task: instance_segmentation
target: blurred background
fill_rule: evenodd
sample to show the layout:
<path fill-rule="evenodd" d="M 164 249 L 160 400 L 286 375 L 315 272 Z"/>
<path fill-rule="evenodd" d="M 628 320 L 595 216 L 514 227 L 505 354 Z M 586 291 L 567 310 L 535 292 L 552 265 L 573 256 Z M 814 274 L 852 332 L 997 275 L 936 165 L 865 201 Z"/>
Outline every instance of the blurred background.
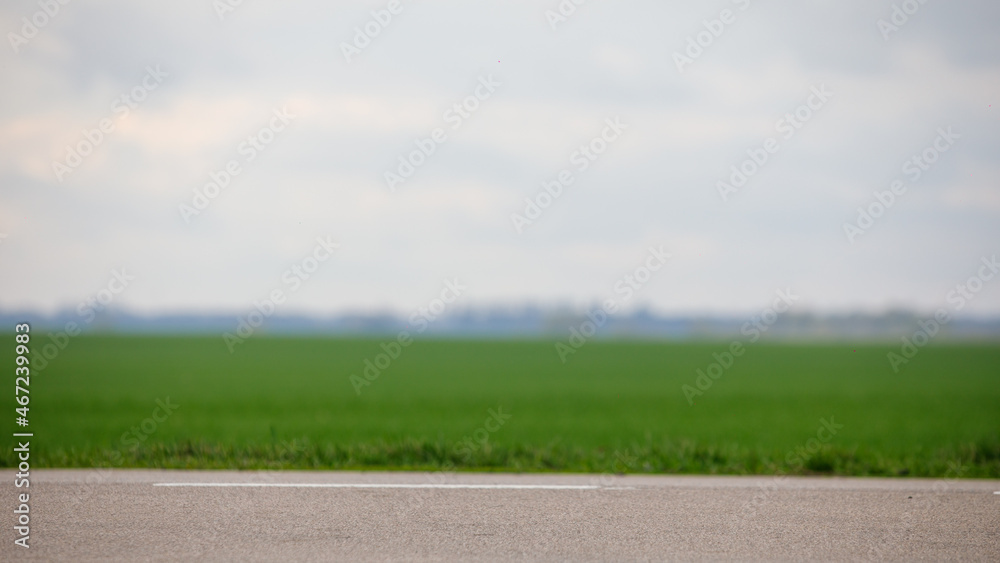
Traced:
<path fill-rule="evenodd" d="M 428 330 L 456 334 L 566 334 L 571 323 L 610 298 L 621 308 L 601 333 L 677 337 L 731 333 L 771 304 L 778 289 L 800 297 L 771 334 L 888 337 L 912 332 L 916 320 L 943 308 L 958 316 L 948 334 L 996 338 L 1000 333 L 1000 282 L 985 279 L 1000 240 L 1000 107 L 1000 5 L 994 2 L 703 2 L 437 1 L 293 2 L 202 0 L 164 3 L 15 1 L 0 6 L 7 45 L 0 52 L 0 265 L 0 319 L 123 331 L 231 331 L 277 289 L 281 296 L 259 331 L 388 332 L 411 323 L 421 308 L 435 307 Z M 671 255 L 665 266 L 641 283 L 628 282 L 648 260 L 651 246 Z M 436 306 L 448 279 L 468 288 L 443 308 Z M 778 147 L 760 167 L 744 165 L 772 137 Z M 555 199 L 540 196 L 565 170 L 572 180 Z M 757 169 L 742 186 L 726 193 L 734 168 Z M 888 192 L 897 180 L 902 188 L 879 213 L 875 192 Z M 527 225 L 512 216 L 534 214 L 527 201 L 547 204 Z M 337 249 L 317 251 L 320 238 Z"/>
<path fill-rule="evenodd" d="M 29 400 L 0 395 L 0 409 L 19 409 L 13 422 L 41 439 L 34 467 L 285 468 L 858 475 L 1000 478 L 1000 126 L 1000 3 L 988 2 L 715 0 L 711 2 L 541 0 L 297 2 L 190 0 L 163 2 L 16 0 L 0 7 L 0 73 L 0 333 L 30 322 L 28 349 L 0 345 L 0 365 L 20 365 Z M 496 432 L 483 423 L 494 412 L 511 416 Z M 821 444 L 817 432 L 832 422 L 843 427 Z M 0 466 L 17 466 L 12 443 Z"/>

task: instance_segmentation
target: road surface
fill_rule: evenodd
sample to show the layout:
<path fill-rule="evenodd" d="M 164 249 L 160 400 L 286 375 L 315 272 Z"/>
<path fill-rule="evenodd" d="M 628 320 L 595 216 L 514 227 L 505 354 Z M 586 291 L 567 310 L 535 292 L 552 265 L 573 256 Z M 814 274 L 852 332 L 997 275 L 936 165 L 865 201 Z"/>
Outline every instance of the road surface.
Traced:
<path fill-rule="evenodd" d="M 13 545 L 18 534 L 8 525 L 0 561 L 315 561 L 420 560 L 459 561 L 532 560 L 556 561 L 625 560 L 962 560 L 1000 561 L 1000 493 L 1000 481 L 882 479 L 665 476 L 629 476 L 323 472 L 268 472 L 121 470 L 31 470 L 29 550 Z M 18 493 L 11 479 L 0 488 L 5 517 L 11 524 Z"/>

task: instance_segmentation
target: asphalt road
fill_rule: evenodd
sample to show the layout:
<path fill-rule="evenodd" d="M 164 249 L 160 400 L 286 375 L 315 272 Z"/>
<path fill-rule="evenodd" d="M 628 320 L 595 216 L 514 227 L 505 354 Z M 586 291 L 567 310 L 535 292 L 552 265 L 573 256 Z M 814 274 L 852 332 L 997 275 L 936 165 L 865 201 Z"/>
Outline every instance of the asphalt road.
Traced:
<path fill-rule="evenodd" d="M 561 561 L 612 560 L 967 560 L 1000 561 L 1000 493 L 1000 481 L 739 477 L 686 477 L 322 472 L 228 472 L 136 470 L 31 470 L 29 550 L 13 545 L 16 534 L 8 524 L 0 559 L 6 561 L 187 561 L 544 560 Z M 12 524 L 17 493 L 12 478 L 1 487 L 4 518 Z"/>

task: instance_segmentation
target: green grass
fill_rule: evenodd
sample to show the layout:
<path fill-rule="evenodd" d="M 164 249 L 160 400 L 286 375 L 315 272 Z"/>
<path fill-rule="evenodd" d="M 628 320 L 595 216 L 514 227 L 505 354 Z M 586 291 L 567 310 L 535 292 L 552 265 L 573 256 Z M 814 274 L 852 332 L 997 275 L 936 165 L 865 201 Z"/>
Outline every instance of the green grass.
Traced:
<path fill-rule="evenodd" d="M 691 406 L 681 391 L 728 343 L 591 342 L 562 365 L 550 341 L 416 341 L 358 397 L 348 378 L 379 352 L 380 340 L 253 338 L 230 355 L 220 337 L 79 336 L 42 370 L 32 369 L 31 392 L 32 467 L 308 468 L 471 469 L 479 470 L 773 474 L 901 475 L 947 477 L 1000 477 L 1000 345 L 939 345 L 926 348 L 896 375 L 885 358 L 892 345 L 749 345 L 745 354 Z M 153 415 L 157 400 L 168 398 L 180 408 L 137 445 L 122 438 Z M 489 410 L 499 408 L 512 417 L 473 452 L 459 450 L 458 443 L 484 426 Z M 800 451 L 830 417 L 844 427 L 813 454 Z M 0 403 L 8 418 L 6 436 L 21 429 L 15 426 L 12 377 Z M 13 368 L 13 335 L 6 335 L 0 363 Z M 16 465 L 11 446 L 0 456 L 0 466 Z M 49 339 L 35 333 L 31 346 L 36 352 Z"/>

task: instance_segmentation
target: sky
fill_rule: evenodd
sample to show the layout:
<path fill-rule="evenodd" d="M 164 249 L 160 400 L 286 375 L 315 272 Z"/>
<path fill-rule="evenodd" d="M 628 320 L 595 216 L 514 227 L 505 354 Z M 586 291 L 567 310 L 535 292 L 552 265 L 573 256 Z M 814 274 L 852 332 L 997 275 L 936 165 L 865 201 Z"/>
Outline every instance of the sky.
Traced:
<path fill-rule="evenodd" d="M 46 312 L 74 308 L 102 293 L 111 306 L 142 314 L 243 312 L 279 290 L 283 313 L 324 315 L 364 311 L 412 312 L 458 282 L 461 306 L 587 305 L 615 296 L 620 281 L 635 289 L 623 308 L 645 307 L 664 314 L 759 312 L 780 290 L 795 292 L 800 309 L 834 313 L 953 307 L 955 286 L 971 287 L 961 314 L 1000 315 L 1000 280 L 987 265 L 1000 250 L 1000 4 L 992 1 L 932 2 L 870 0 L 785 2 L 750 0 L 695 2 L 537 0 L 298 2 L 211 0 L 157 2 L 18 0 L 0 6 L 0 73 L 0 309 Z M 657 271 L 644 271 L 652 250 L 668 257 Z"/>

